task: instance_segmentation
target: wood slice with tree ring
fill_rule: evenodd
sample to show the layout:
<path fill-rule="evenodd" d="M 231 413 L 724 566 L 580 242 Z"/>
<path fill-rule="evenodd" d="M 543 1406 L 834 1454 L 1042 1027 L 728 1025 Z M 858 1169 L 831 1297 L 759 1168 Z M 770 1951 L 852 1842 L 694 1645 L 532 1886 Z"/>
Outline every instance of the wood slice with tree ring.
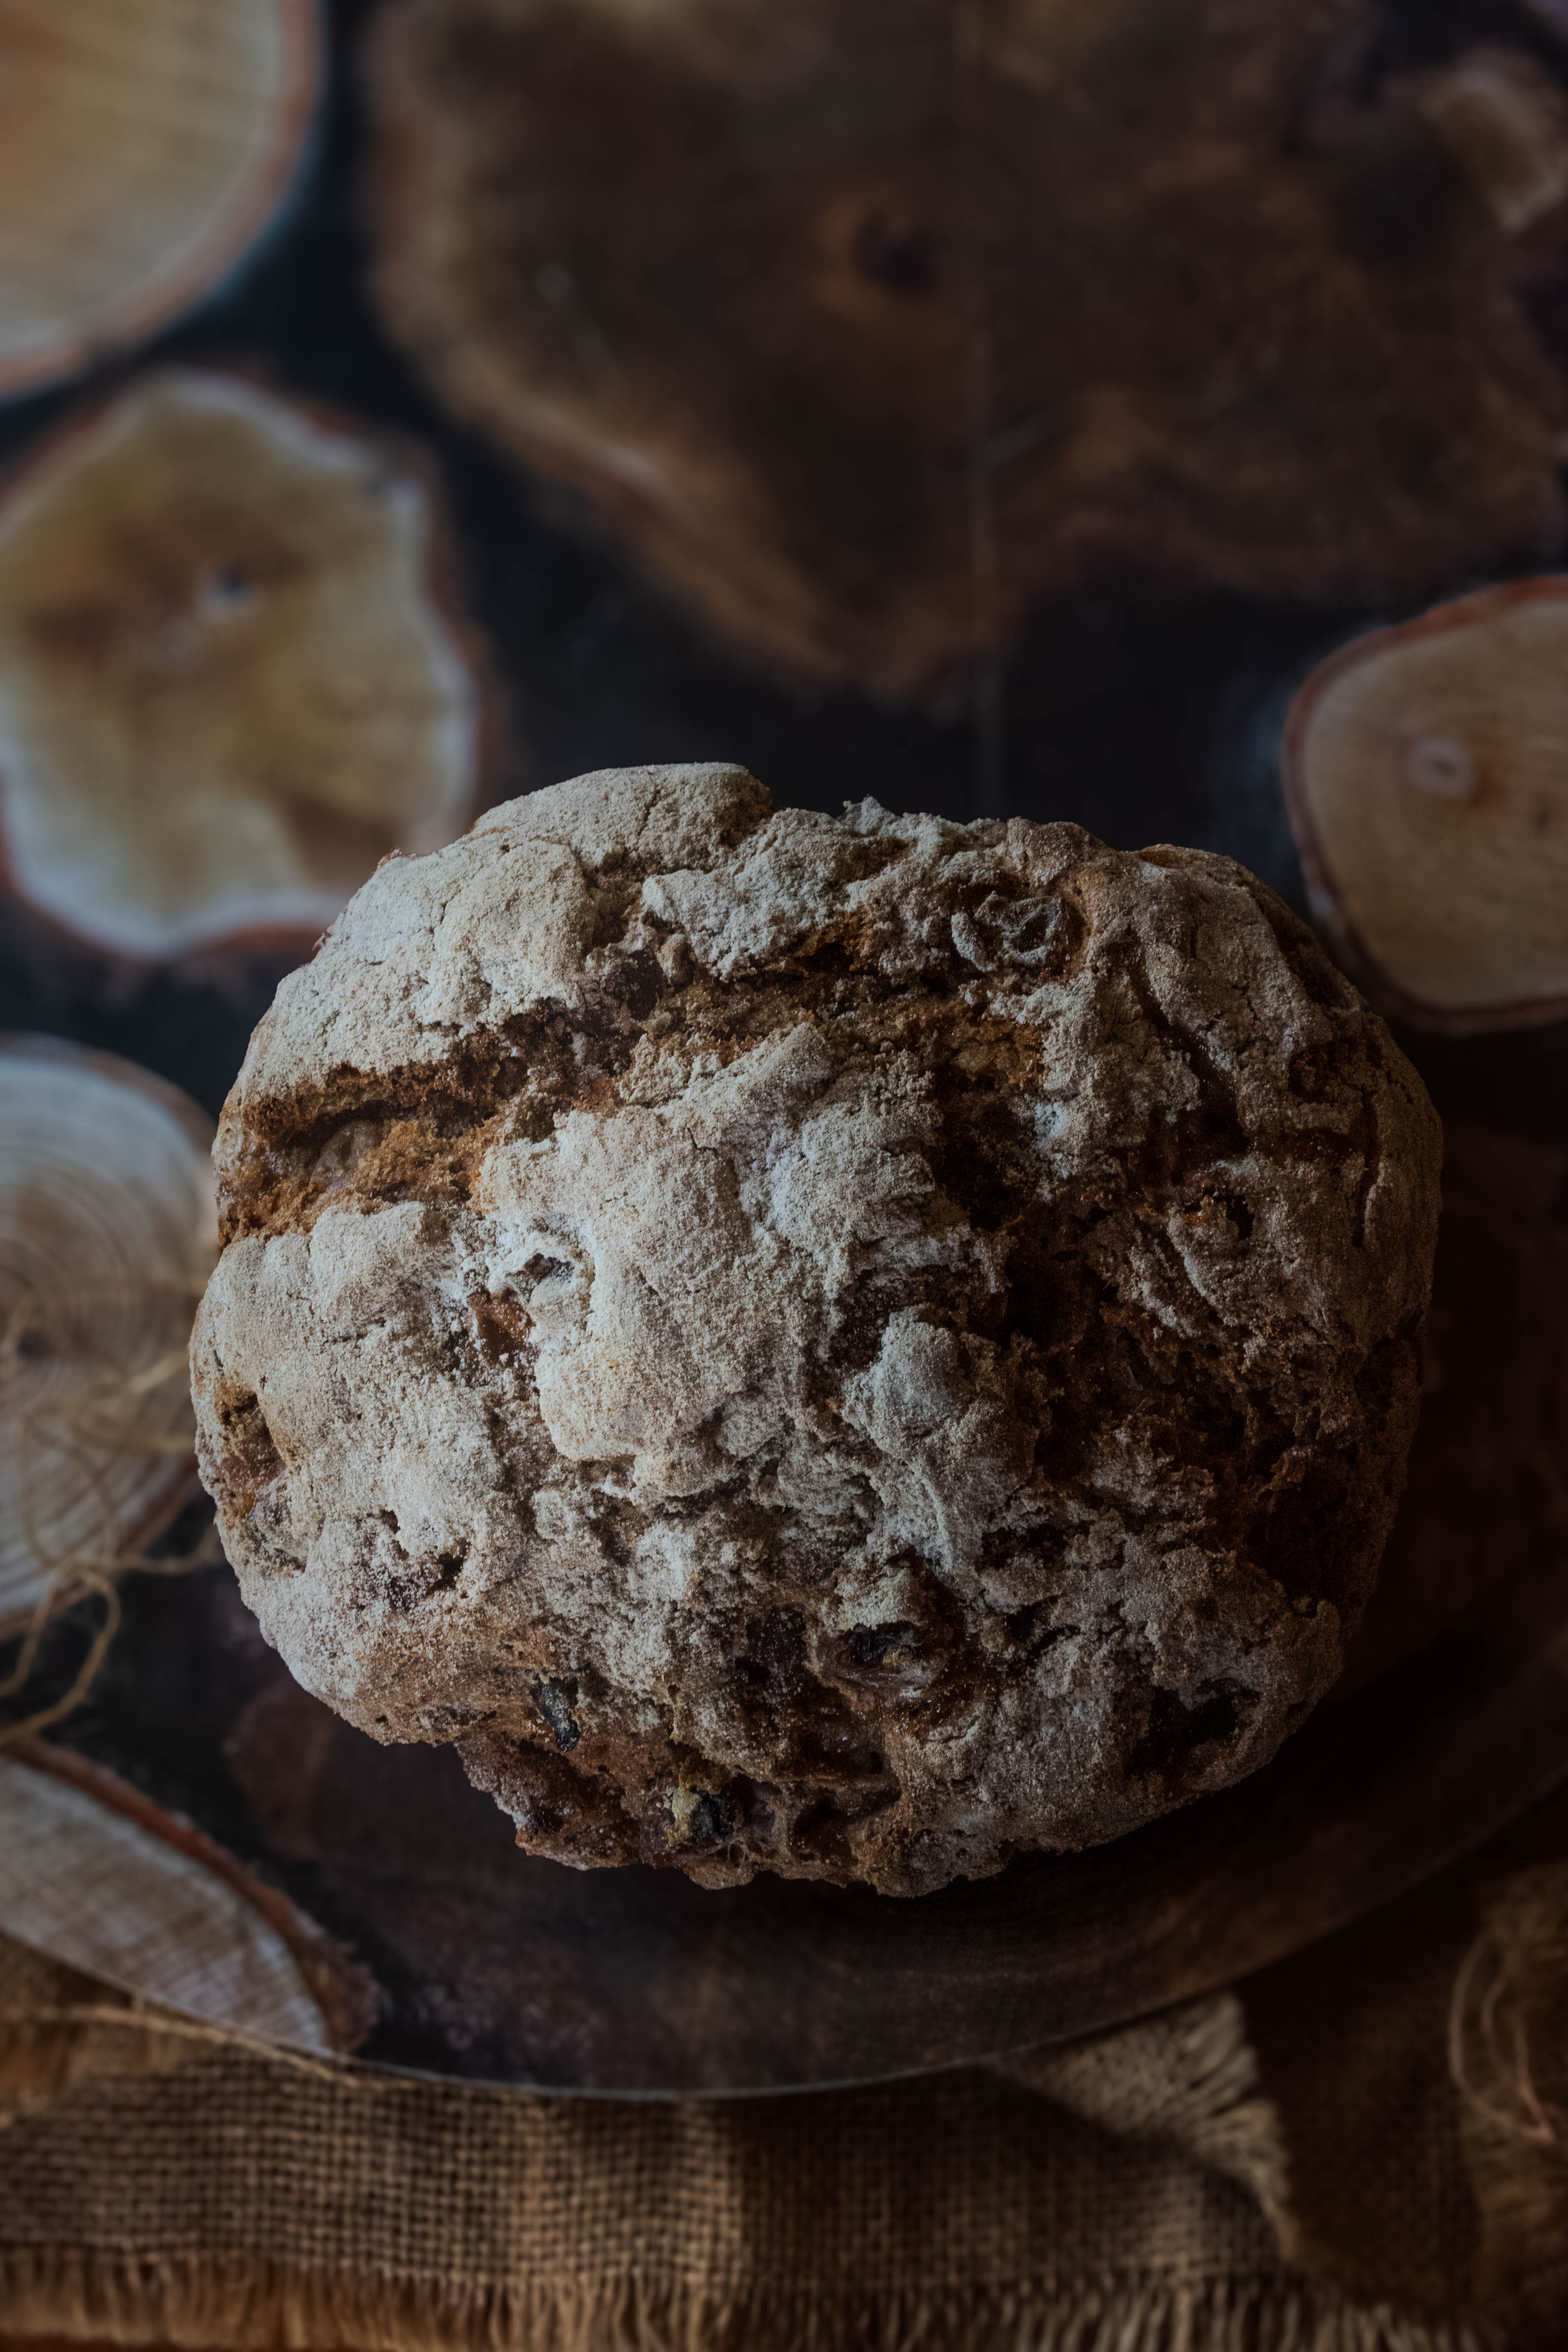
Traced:
<path fill-rule="evenodd" d="M 13 892 L 40 915 L 113 956 L 151 961 L 235 945 L 309 947 L 384 855 L 440 846 L 469 822 L 479 788 L 489 721 L 476 641 L 456 618 L 434 486 L 421 460 L 234 375 L 173 369 L 145 377 L 31 453 L 0 498 L 0 850 Z"/>
<path fill-rule="evenodd" d="M 0 0 L 0 397 L 75 373 L 109 349 L 144 338 L 216 284 L 273 220 L 298 171 L 320 84 L 319 39 L 315 0 Z"/>
<path fill-rule="evenodd" d="M 1358 979 L 1385 1011 L 1426 1028 L 1462 1033 L 1542 1024 L 1568 1015 L 1568 575 L 1516 581 L 1438 605 L 1415 620 L 1358 637 L 1333 652 L 1303 683 L 1286 719 L 1282 760 L 1285 793 L 1313 909 Z"/>
<path fill-rule="evenodd" d="M 185 1355 L 193 1317 L 217 1249 L 208 1119 L 179 1091 L 128 1063 L 48 1038 L 2 1036 L 0 1040 L 0 1631 L 16 1630 L 30 1612 L 94 1586 L 159 1531 L 193 1490 L 193 1426 Z"/>
<path fill-rule="evenodd" d="M 172 1816 L 119 1778 L 45 1743 L 28 1740 L 0 1753 L 0 1914 L 6 1934 L 84 1973 L 220 2028 L 320 2055 L 351 2049 L 374 2020 L 376 1998 L 370 1978 L 281 1895 L 190 1824 Z"/>
<path fill-rule="evenodd" d="M 1291 597 L 1436 593 L 1482 561 L 1538 559 L 1561 540 L 1563 391 L 1520 299 L 1521 280 L 1550 268 L 1568 226 L 1568 100 L 1537 58 L 1489 42 L 1416 73 L 1385 73 L 1367 0 L 1016 0 L 959 9 L 947 0 L 393 0 L 370 31 L 377 295 L 391 329 L 454 407 L 538 471 L 566 485 L 720 635 L 775 669 L 894 696 L 950 696 L 967 665 L 1006 641 L 1032 604 L 1110 579 Z"/>

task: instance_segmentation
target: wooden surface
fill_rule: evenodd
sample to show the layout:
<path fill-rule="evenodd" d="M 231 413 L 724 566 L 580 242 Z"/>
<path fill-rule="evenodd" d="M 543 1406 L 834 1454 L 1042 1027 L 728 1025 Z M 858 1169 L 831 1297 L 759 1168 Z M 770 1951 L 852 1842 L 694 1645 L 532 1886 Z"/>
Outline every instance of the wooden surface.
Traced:
<path fill-rule="evenodd" d="M 1561 1020 L 1568 988 L 1568 577 L 1551 576 L 1494 586 L 1344 644 L 1314 669 L 1295 698 L 1284 733 L 1281 772 L 1316 919 L 1326 927 L 1346 965 L 1391 1015 L 1460 1034 Z"/>

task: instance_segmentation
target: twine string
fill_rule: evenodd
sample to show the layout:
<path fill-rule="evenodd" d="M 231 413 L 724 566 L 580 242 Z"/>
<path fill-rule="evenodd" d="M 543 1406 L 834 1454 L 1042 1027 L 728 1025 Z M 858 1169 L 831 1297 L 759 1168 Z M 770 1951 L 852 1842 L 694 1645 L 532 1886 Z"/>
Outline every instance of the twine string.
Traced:
<path fill-rule="evenodd" d="M 99 1673 L 122 1620 L 118 1580 L 129 1568 L 167 1575 L 186 1574 L 221 1557 L 215 1529 L 210 1525 L 188 1551 L 152 1558 L 144 1547 L 127 1549 L 111 1475 L 119 1464 L 189 1456 L 193 1442 L 187 1358 L 188 1335 L 204 1281 L 193 1276 L 124 1276 L 24 1287 L 10 1305 L 0 1337 L 0 1441 L 7 1456 L 20 1542 L 36 1569 L 40 1590 L 23 1627 L 17 1658 L 0 1682 L 0 1700 L 16 1698 L 34 1678 L 49 1625 L 66 1612 L 95 1599 L 102 1611 L 68 1690 L 20 1719 L 0 1727 L 0 1747 L 57 1724 L 80 1705 Z M 85 1541 L 61 1546 L 51 1533 L 66 1496 L 91 1510 L 93 1530 Z M 152 1360 L 115 1362 L 109 1352 L 110 1330 L 133 1343 L 124 1353 Z M 75 1377 L 38 1383 L 37 1372 L 68 1366 Z M 182 1328 L 179 1344 L 158 1344 L 175 1321 Z"/>

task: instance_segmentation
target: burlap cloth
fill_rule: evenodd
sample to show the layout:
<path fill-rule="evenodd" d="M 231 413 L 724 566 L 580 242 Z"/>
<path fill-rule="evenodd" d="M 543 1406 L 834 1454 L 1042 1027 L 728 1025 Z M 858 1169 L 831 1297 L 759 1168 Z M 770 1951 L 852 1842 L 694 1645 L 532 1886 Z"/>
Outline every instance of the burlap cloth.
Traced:
<path fill-rule="evenodd" d="M 806 2347 L 1071 2347 L 1073 2352 L 1263 2352 L 1568 2343 L 1568 1810 L 1559 1800 L 1472 1864 L 1355 1928 L 1221 1995 L 1141 2025 L 1009 2064 L 850 2092 L 689 2104 L 574 2100 L 421 2083 L 286 2058 L 135 2005 L 4 1937 L 0 1948 L 0 2324 L 10 2335 L 246 2347 L 678 2347 L 693 2352 L 806 2352 Z"/>

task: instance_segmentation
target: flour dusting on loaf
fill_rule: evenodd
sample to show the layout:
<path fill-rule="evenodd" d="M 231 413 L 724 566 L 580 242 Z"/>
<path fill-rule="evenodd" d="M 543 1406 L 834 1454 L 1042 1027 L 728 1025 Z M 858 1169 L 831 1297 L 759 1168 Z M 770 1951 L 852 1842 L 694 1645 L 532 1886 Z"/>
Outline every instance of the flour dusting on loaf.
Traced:
<path fill-rule="evenodd" d="M 1111 851 L 1074 826 L 779 810 L 744 771 L 710 765 L 597 773 L 495 809 L 450 848 L 383 863 L 261 1024 L 225 1114 L 217 1154 L 226 1242 L 193 1344 L 203 1467 L 246 1601 L 302 1684 L 378 1739 L 453 1742 L 531 1851 L 573 1864 L 670 1863 L 716 1887 L 769 1870 L 912 1894 L 996 1870 L 1019 1850 L 1101 1842 L 1259 1767 L 1331 1683 L 1374 1580 L 1411 1434 L 1438 1199 L 1437 1118 L 1389 1034 L 1281 904 L 1235 864 L 1195 850 Z"/>

